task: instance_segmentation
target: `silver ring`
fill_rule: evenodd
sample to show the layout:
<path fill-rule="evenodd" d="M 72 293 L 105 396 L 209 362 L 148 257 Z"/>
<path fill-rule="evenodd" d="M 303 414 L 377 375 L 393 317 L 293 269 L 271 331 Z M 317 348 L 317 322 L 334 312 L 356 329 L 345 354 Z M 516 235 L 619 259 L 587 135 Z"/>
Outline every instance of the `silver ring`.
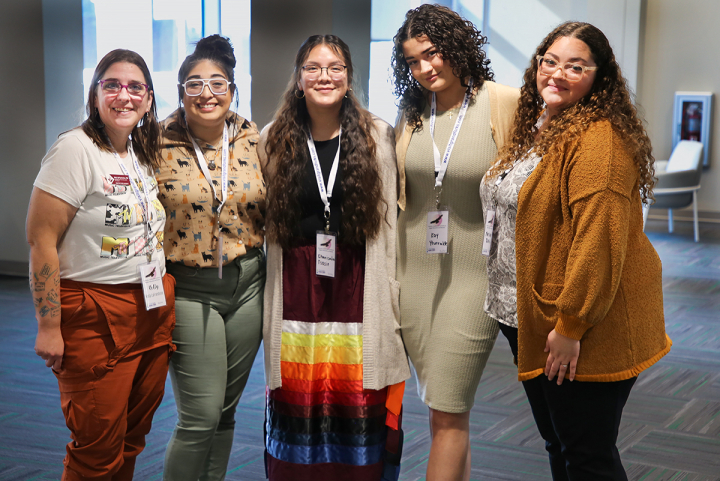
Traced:
<path fill-rule="evenodd" d="M 567 368 L 568 366 L 568 364 L 561 364 L 561 367 L 563 367 Z"/>

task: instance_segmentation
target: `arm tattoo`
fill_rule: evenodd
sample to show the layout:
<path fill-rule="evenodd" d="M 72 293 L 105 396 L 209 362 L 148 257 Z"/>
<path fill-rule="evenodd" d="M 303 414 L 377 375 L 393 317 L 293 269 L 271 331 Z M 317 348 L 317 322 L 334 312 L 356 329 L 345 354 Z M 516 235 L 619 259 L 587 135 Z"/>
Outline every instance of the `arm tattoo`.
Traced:
<path fill-rule="evenodd" d="M 55 316 L 60 314 L 60 310 L 61 304 L 59 292 L 60 281 L 59 276 L 59 268 L 53 270 L 51 264 L 45 263 L 38 273 L 31 271 L 30 280 L 30 290 L 37 294 L 33 298 L 34 305 L 40 317 Z"/>

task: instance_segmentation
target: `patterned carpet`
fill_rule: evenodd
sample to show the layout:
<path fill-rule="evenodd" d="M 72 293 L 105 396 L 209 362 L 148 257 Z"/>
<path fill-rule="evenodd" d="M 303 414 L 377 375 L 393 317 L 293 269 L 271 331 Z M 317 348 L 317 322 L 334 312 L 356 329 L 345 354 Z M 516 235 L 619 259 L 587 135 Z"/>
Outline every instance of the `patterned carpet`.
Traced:
<path fill-rule="evenodd" d="M 641 375 L 628 402 L 621 427 L 619 446 L 630 479 L 649 481 L 720 481 L 720 224 L 701 224 L 701 243 L 692 242 L 692 224 L 678 221 L 675 234 L 667 234 L 665 222 L 650 220 L 647 233 L 663 260 L 666 327 L 675 344 L 671 352 L 660 362 Z M 60 409 L 56 381 L 32 351 L 36 326 L 26 279 L 0 277 L 0 480 L 59 480 L 65 445 L 70 440 Z M 476 404 L 471 415 L 473 480 L 538 481 L 551 479 L 547 459 L 514 368 L 505 338 L 500 337 L 491 357 L 476 396 Z M 226 480 L 264 480 L 262 437 L 264 394 L 262 359 L 259 354 L 238 411 L 235 442 Z M 424 480 L 430 441 L 427 426 L 427 408 L 417 399 L 415 383 L 411 379 L 406 392 L 404 425 L 406 436 L 401 480 Z M 156 415 L 146 449 L 137 461 L 136 480 L 161 480 L 164 450 L 175 423 L 175 405 L 169 381 L 164 400 Z"/>

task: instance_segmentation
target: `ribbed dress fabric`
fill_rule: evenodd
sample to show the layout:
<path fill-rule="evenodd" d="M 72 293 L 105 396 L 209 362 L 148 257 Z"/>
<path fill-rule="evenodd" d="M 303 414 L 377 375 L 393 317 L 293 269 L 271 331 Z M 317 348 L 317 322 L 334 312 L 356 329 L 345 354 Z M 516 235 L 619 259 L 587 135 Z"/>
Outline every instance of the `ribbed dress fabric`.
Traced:
<path fill-rule="evenodd" d="M 430 132 L 430 108 L 424 109 L 422 130 L 413 134 L 405 161 L 407 193 L 407 207 L 398 218 L 398 279 L 401 285 L 400 299 L 402 335 L 408 353 L 417 374 L 419 397 L 430 407 L 441 412 L 460 413 L 472 409 L 476 389 L 498 332 L 498 325 L 482 310 L 487 288 L 486 260 L 481 251 L 484 228 L 479 190 L 480 180 L 496 158 L 497 150 L 491 133 L 488 91 L 484 88 L 479 91 L 468 110 L 450 159 L 442 190 L 441 205 L 449 206 L 448 254 L 426 254 L 427 211 L 435 210 L 433 147 Z M 447 145 L 459 111 L 458 109 L 438 113 L 435 128 L 435 141 L 442 157 Z"/>

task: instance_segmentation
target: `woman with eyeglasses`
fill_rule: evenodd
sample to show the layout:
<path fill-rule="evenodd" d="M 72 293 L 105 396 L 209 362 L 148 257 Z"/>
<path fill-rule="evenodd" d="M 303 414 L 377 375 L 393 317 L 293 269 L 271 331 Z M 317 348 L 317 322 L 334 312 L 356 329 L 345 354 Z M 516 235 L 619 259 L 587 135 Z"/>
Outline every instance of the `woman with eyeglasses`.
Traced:
<path fill-rule="evenodd" d="M 268 280 L 265 293 L 265 320 L 263 330 L 266 381 L 269 388 L 266 413 L 266 470 L 270 480 L 325 480 L 366 481 L 398 478 L 401 452 L 400 412 L 405 378 L 410 374 L 398 326 L 398 284 L 395 278 L 395 237 L 396 167 L 392 127 L 363 109 L 352 91 L 353 69 L 349 47 L 335 35 L 314 35 L 304 41 L 295 58 L 294 71 L 273 122 L 262 131 L 259 153 L 268 182 Z"/>
<path fill-rule="evenodd" d="M 103 57 L 96 67 L 88 92 L 87 119 L 81 126 L 61 134 L 44 158 L 34 185 L 27 216 L 27 238 L 30 245 L 30 284 L 39 328 L 34 349 L 58 379 L 62 410 L 73 440 L 67 444 L 62 480 L 100 479 L 132 480 L 136 458 L 145 447 L 145 435 L 150 431 L 153 415 L 162 400 L 172 344 L 172 331 L 175 320 L 173 276 L 165 275 L 165 261 L 162 248 L 165 213 L 157 199 L 158 189 L 152 172 L 159 162 L 159 130 L 151 75 L 142 57 L 130 50 L 114 50 Z"/>
<path fill-rule="evenodd" d="M 446 7 L 426 4 L 407 12 L 405 20 L 394 38 L 393 65 L 396 96 L 400 97 L 400 118 L 395 127 L 400 180 L 398 231 L 398 278 L 402 287 L 400 300 L 403 340 L 417 375 L 419 396 L 428 407 L 432 440 L 427 469 L 427 479 L 467 480 L 470 476 L 469 414 L 482 373 L 498 333 L 497 324 L 482 311 L 482 299 L 487 288 L 485 260 L 478 248 L 483 232 L 482 210 L 477 200 L 477 192 L 482 175 L 492 164 L 508 133 L 518 98 L 518 90 L 492 82 L 493 75 L 483 49 L 486 40 L 473 24 Z"/>
<path fill-rule="evenodd" d="M 627 480 L 616 445 L 623 408 L 639 373 L 654 364 L 670 350 L 671 342 L 664 330 L 661 262 L 643 231 L 642 203 L 652 199 L 653 161 L 650 143 L 607 39 L 601 31 L 588 23 L 568 22 L 557 27 L 540 43 L 525 75 L 512 135 L 492 169 L 484 177 L 480 191 L 489 231 L 484 247 L 488 260 L 489 287 L 484 309 L 494 318 L 509 341 L 537 426 L 547 446 L 553 480 Z"/>
<path fill-rule="evenodd" d="M 230 110 L 236 88 L 233 72 L 236 62 L 232 46 L 226 37 L 213 35 L 199 40 L 194 52 L 183 61 L 178 74 L 180 107 L 163 122 L 162 159 L 157 175 L 160 186 L 160 199 L 166 210 L 165 248 L 168 270 L 176 279 L 176 326 L 172 338 L 178 349 L 172 356 L 170 372 L 178 413 L 177 425 L 166 450 L 164 480 L 224 480 L 232 447 L 236 407 L 246 384 L 261 340 L 265 261 L 262 249 L 264 237 L 265 186 L 256 152 L 259 135 L 255 125 Z"/>

